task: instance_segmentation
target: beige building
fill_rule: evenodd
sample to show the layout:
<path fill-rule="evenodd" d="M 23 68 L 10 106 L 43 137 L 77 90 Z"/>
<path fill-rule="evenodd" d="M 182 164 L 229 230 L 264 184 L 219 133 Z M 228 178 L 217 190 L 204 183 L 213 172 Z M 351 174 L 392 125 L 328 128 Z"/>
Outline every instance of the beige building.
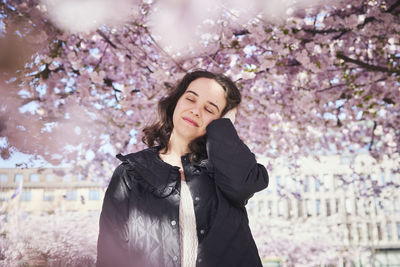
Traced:
<path fill-rule="evenodd" d="M 361 248 L 369 253 L 359 254 L 354 266 L 368 266 L 374 261 L 376 266 L 400 266 L 400 175 L 396 169 L 399 167 L 399 162 L 388 160 L 378 163 L 368 155 L 360 155 L 355 158 L 334 156 L 325 156 L 319 161 L 310 158 L 300 160 L 298 172 L 293 173 L 284 161 L 272 163 L 274 168 L 270 173 L 270 184 L 267 190 L 255 195 L 250 202 L 248 208 L 249 216 L 263 216 L 285 221 L 307 222 L 308 219 L 312 220 L 319 219 L 324 223 L 340 229 L 341 237 L 340 245 L 346 248 Z"/>
<path fill-rule="evenodd" d="M 0 210 L 3 215 L 9 214 L 13 210 L 18 209 L 21 213 L 30 214 L 50 214 L 56 211 L 78 213 L 84 213 L 91 215 L 98 216 L 101 210 L 102 202 L 106 188 L 103 183 L 95 182 L 88 180 L 84 180 L 68 173 L 68 169 L 54 168 L 41 169 L 35 168 L 26 169 L 8 168 L 2 168 L 0 171 Z"/>

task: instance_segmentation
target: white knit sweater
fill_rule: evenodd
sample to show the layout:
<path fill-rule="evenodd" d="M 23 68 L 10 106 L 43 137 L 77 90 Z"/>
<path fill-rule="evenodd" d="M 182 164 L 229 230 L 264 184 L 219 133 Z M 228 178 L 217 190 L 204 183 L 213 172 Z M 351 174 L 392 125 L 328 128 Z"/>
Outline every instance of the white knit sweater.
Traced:
<path fill-rule="evenodd" d="M 195 267 L 196 263 L 198 244 L 195 215 L 194 211 L 193 200 L 189 188 L 184 179 L 184 174 L 182 170 L 180 170 L 182 179 L 181 180 L 181 184 L 179 212 L 180 239 L 181 259 L 181 267 Z"/>

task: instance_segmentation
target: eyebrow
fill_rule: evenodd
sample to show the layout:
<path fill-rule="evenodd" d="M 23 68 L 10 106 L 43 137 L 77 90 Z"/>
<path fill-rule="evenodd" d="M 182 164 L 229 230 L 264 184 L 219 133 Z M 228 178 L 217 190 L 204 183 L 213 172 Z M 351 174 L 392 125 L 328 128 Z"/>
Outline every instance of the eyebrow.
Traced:
<path fill-rule="evenodd" d="M 215 106 L 219 113 L 220 110 L 218 106 L 214 103 L 210 101 L 207 101 L 208 103 L 214 106 Z M 196 92 L 189 90 L 188 90 L 184 93 L 191 93 L 197 96 L 198 97 L 199 96 Z"/>

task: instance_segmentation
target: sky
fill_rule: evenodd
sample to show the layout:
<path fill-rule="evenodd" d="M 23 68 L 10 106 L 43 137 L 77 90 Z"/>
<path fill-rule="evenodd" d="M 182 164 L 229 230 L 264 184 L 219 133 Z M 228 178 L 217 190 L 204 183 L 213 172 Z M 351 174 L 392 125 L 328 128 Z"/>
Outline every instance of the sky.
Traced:
<path fill-rule="evenodd" d="M 39 167 L 52 167 L 52 165 L 41 157 L 39 156 L 35 158 L 33 155 L 23 153 L 19 151 L 15 148 L 11 148 L 11 157 L 6 160 L 0 157 L 0 168 L 15 168 L 17 164 L 24 164 L 20 166 L 23 167 L 28 167 L 32 168 Z M 0 137 L 0 148 L 4 148 L 8 145 L 6 137 Z"/>
<path fill-rule="evenodd" d="M 0 158 L 0 168 L 15 168 L 17 164 L 24 164 L 24 166 L 29 167 L 51 167 L 52 165 L 43 159 L 42 158 L 36 159 L 35 160 L 33 155 L 25 154 L 18 151 L 13 151 L 10 158 L 6 160 Z"/>

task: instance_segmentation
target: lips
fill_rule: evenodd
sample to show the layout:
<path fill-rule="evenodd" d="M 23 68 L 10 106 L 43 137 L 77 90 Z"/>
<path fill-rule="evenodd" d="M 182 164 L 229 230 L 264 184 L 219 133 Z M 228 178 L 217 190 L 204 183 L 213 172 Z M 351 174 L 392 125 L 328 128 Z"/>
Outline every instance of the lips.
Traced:
<path fill-rule="evenodd" d="M 183 117 L 183 121 L 184 120 L 190 124 L 196 127 L 200 126 L 194 121 L 189 118 L 185 117 Z"/>

